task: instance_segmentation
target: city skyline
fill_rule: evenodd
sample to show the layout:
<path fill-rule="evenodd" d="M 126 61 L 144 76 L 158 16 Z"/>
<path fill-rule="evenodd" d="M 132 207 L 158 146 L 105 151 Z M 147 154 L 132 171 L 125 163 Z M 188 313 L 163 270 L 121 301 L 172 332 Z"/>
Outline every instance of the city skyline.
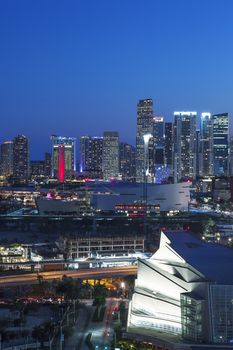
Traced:
<path fill-rule="evenodd" d="M 233 0 L 38 0 L 4 0 L 0 5 L 0 223 L 0 349 L 114 350 L 148 350 L 233 349 L 233 276 L 230 269 L 233 265 L 233 122 L 233 69 L 233 27 L 232 22 Z"/>
<path fill-rule="evenodd" d="M 79 138 L 83 135 L 101 135 L 104 130 L 118 131 L 122 140 L 135 145 L 136 120 L 136 102 L 142 98 L 151 98 L 155 101 L 154 112 L 171 120 L 174 110 L 196 110 L 199 114 L 204 111 L 214 113 L 233 112 L 231 94 L 233 81 L 231 71 L 233 52 L 231 42 L 233 32 L 230 24 L 233 5 L 231 1 L 225 1 L 223 7 L 219 0 L 204 3 L 199 0 L 188 4 L 184 1 L 148 1 L 147 6 L 143 6 L 141 1 L 123 1 L 111 2 L 104 0 L 100 2 L 90 1 L 81 2 L 71 1 L 68 5 L 60 1 L 43 2 L 37 3 L 26 1 L 22 4 L 15 1 L 0 4 L 0 43 L 1 47 L 0 70 L 1 78 L 0 89 L 1 101 L 0 113 L 3 121 L 0 136 L 1 143 L 19 134 L 25 134 L 31 141 L 31 152 L 34 159 L 41 159 L 43 153 L 49 149 L 49 138 L 51 134 L 65 135 Z M 213 25 L 220 22 L 221 26 Z"/>
<path fill-rule="evenodd" d="M 71 180 L 80 175 L 93 179 L 102 179 L 106 181 L 115 179 L 141 183 L 161 183 L 171 180 L 175 183 L 189 179 L 195 180 L 198 176 L 232 176 L 233 172 L 232 153 L 232 138 L 229 134 L 229 113 L 213 114 L 206 112 L 201 113 L 200 125 L 197 121 L 197 111 L 174 111 L 174 122 L 167 122 L 163 116 L 154 116 L 152 99 L 138 100 L 137 109 L 137 120 L 136 147 L 120 141 L 118 131 L 104 131 L 102 136 L 82 136 L 79 140 L 79 147 L 77 156 L 76 138 L 56 135 L 51 135 L 51 153 L 44 153 L 44 160 L 33 160 L 29 158 L 30 151 L 28 138 L 23 135 L 19 135 L 13 139 L 13 150 L 11 146 L 12 141 L 7 141 L 1 144 L 0 160 L 1 172 L 5 181 L 12 181 L 11 174 L 16 181 L 15 183 L 28 183 L 29 178 L 34 179 L 39 176 L 56 179 L 61 183 Z M 15 151 L 15 140 L 20 140 L 17 153 Z M 18 171 L 20 175 L 15 176 Z"/>
<path fill-rule="evenodd" d="M 44 159 L 44 154 L 51 151 L 51 136 L 59 134 L 55 132 L 54 134 L 50 133 L 46 139 L 46 135 L 44 140 L 47 143 L 43 143 L 43 147 L 36 149 L 37 144 L 30 136 L 24 133 L 20 133 L 16 131 L 15 135 L 11 133 L 9 137 L 4 139 L 0 140 L 0 144 L 7 142 L 12 141 L 15 136 L 19 135 L 23 135 L 27 137 L 29 141 L 30 152 L 29 156 L 31 160 L 40 160 Z M 123 139 L 122 135 L 119 131 L 119 127 L 118 129 L 109 128 L 108 132 L 109 131 L 118 132 L 119 134 L 119 142 L 126 143 L 135 147 L 136 145 L 136 140 L 137 118 L 137 108 L 135 107 L 136 114 L 135 115 L 135 119 L 133 125 L 133 129 L 131 129 L 132 134 L 133 134 L 132 130 L 136 133 L 132 137 L 127 139 Z M 62 133 L 58 136 L 65 137 L 70 137 L 79 140 L 83 137 L 99 138 L 103 137 L 103 133 L 107 131 L 103 129 L 99 134 L 83 133 L 80 132 L 78 135 L 73 132 L 66 134 Z M 222 113 L 212 113 L 208 111 L 203 111 L 197 112 L 197 110 L 193 109 L 192 112 L 195 112 L 197 117 L 197 130 L 201 130 L 201 118 L 202 114 L 206 114 L 215 115 L 227 113 L 226 111 Z M 168 117 L 163 114 L 154 113 L 152 117 L 163 117 L 165 123 L 174 123 L 174 114 L 179 110 L 177 110 L 172 112 L 172 115 Z M 229 120 L 229 143 L 231 137 L 233 134 L 233 125 L 231 122 L 231 114 Z M 77 161 L 81 160 L 81 156 L 80 152 L 81 152 L 80 146 L 78 141 L 78 145 L 76 146 L 77 152 Z M 180 109 L 179 111 L 182 111 L 186 113 L 190 113 L 184 109 Z M 142 98 L 138 101 L 143 100 Z M 149 97 L 145 99 L 150 99 Z"/>

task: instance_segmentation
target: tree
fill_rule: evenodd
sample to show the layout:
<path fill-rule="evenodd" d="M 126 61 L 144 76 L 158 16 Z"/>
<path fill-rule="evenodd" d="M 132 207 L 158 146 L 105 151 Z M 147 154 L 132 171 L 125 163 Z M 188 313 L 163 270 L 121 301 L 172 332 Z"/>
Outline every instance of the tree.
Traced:
<path fill-rule="evenodd" d="M 106 287 L 103 285 L 98 284 L 94 286 L 93 297 L 94 298 L 93 305 L 99 306 L 101 305 L 105 305 L 105 304 L 107 293 Z"/>
<path fill-rule="evenodd" d="M 135 276 L 126 276 L 124 279 L 126 288 L 128 291 L 129 297 L 131 297 L 133 293 L 135 284 Z"/>
<path fill-rule="evenodd" d="M 56 293 L 60 295 L 67 301 L 69 300 L 73 301 L 77 299 L 79 297 L 82 286 L 82 281 L 78 279 L 79 280 L 74 280 L 71 278 L 64 275 L 61 281 L 59 281 L 56 287 Z"/>
<path fill-rule="evenodd" d="M 215 227 L 215 223 L 212 218 L 208 218 L 205 223 L 204 226 L 204 230 L 203 230 L 204 232 L 203 233 L 207 235 L 211 233 L 213 233 L 213 231 Z"/>

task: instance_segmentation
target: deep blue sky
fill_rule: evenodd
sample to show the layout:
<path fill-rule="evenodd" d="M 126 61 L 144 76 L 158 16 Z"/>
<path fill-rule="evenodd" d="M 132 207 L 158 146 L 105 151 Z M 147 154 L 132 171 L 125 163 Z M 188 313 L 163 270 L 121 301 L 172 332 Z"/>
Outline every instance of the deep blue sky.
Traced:
<path fill-rule="evenodd" d="M 136 118 L 136 103 L 139 98 L 153 97 L 155 104 L 155 113 L 164 115 L 170 120 L 174 110 L 187 109 L 217 113 L 228 111 L 233 115 L 233 0 L 40 0 L 1 0 L 0 8 L 0 142 L 22 133 L 30 138 L 32 159 L 42 158 L 45 151 L 50 149 L 49 135 L 58 134 L 79 137 L 84 134 L 101 135 L 104 130 L 119 130 L 122 141 L 135 142 Z"/>

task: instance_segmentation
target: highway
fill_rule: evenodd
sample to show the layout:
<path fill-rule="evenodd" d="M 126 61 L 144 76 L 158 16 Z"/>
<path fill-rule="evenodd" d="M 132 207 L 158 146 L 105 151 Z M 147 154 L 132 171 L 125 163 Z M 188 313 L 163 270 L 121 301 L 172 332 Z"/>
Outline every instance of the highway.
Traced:
<path fill-rule="evenodd" d="M 68 277 L 84 279 L 94 279 L 112 277 L 122 277 L 130 275 L 137 275 L 137 266 L 129 265 L 131 266 L 126 266 L 106 268 L 85 269 L 73 270 L 52 271 L 46 272 L 40 272 L 39 275 L 43 277 L 43 280 L 49 281 L 55 279 L 61 279 L 65 275 Z M 19 285 L 24 284 L 31 284 L 38 283 L 38 274 L 36 273 L 30 273 L 28 274 L 12 275 L 0 276 L 0 287 L 9 286 Z"/>

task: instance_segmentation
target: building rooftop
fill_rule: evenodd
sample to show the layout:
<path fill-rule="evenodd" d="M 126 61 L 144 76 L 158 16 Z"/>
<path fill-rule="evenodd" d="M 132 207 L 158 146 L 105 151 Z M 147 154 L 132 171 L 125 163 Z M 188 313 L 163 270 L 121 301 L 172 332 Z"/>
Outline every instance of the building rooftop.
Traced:
<path fill-rule="evenodd" d="M 211 280 L 219 284 L 224 284 L 228 285 L 233 284 L 233 248 L 228 247 L 220 245 L 221 244 L 207 243 L 199 239 L 193 234 L 189 232 L 185 231 L 175 231 L 171 232 L 167 231 L 169 232 L 164 232 L 165 236 L 169 239 L 170 243 L 169 244 L 172 249 L 182 257 L 185 261 L 203 274 L 207 278 L 205 279 Z"/>

